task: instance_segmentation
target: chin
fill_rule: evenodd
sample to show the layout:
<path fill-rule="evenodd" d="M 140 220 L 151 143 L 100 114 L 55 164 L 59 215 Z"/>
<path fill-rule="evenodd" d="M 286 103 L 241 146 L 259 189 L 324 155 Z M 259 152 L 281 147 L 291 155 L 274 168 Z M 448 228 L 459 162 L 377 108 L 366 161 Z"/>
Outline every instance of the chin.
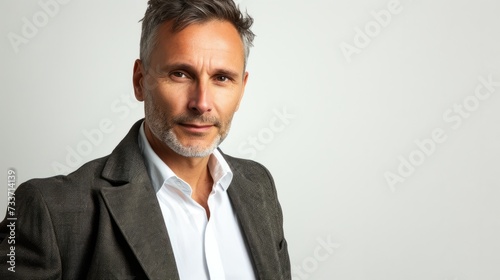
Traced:
<path fill-rule="evenodd" d="M 175 138 L 169 138 L 165 139 L 165 144 L 171 149 L 178 154 L 185 157 L 200 158 L 207 157 L 219 146 L 221 137 L 218 137 L 210 142 L 204 141 L 192 141 L 189 143 L 183 143 Z"/>

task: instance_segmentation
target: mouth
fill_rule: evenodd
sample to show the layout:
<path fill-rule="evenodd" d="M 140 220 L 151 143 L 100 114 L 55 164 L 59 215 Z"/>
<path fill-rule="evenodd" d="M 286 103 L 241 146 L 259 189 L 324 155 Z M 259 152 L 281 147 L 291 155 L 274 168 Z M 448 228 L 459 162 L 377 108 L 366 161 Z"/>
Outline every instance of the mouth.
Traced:
<path fill-rule="evenodd" d="M 216 125 L 212 124 L 207 124 L 187 123 L 179 123 L 179 127 L 180 126 L 185 130 L 192 133 L 199 134 L 208 132 L 208 131 Z"/>

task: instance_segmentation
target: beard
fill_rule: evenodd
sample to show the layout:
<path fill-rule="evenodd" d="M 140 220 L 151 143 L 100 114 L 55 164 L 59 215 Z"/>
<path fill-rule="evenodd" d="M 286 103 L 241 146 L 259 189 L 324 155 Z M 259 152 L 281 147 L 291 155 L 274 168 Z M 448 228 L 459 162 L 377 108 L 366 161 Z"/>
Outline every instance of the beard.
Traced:
<path fill-rule="evenodd" d="M 145 100 L 145 119 L 150 129 L 154 136 L 176 153 L 185 157 L 198 157 L 200 158 L 209 156 L 222 142 L 226 137 L 230 128 L 232 117 L 226 122 L 221 122 L 216 116 L 209 116 L 190 113 L 169 117 L 166 112 L 161 110 L 161 109 L 152 99 L 151 92 L 147 92 Z M 218 129 L 218 133 L 214 140 L 208 145 L 183 145 L 173 130 L 173 127 L 183 123 L 192 123 L 211 124 Z"/>

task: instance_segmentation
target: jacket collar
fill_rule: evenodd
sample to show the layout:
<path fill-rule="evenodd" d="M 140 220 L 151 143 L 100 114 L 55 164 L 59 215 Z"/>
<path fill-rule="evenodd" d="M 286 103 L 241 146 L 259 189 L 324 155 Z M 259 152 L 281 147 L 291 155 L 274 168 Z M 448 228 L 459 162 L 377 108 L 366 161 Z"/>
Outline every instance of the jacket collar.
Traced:
<path fill-rule="evenodd" d="M 101 190 L 102 196 L 111 215 L 124 236 L 145 272 L 150 279 L 179 279 L 175 261 L 170 241 L 159 205 L 146 170 L 144 161 L 137 143 L 139 128 L 143 120 L 139 120 L 131 129 L 127 135 L 112 152 L 105 165 L 101 176 L 110 182 L 114 187 L 106 187 Z"/>

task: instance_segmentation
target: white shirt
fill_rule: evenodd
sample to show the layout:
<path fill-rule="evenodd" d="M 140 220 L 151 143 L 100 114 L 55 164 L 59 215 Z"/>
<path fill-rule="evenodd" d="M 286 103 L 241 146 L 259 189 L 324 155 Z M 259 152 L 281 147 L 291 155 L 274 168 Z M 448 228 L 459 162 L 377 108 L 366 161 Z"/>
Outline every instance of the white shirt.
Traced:
<path fill-rule="evenodd" d="M 228 280 L 235 279 L 239 280 L 256 279 L 253 269 L 252 262 L 237 218 L 234 212 L 227 193 L 233 174 L 227 163 L 218 150 L 215 150 L 209 158 L 208 167 L 214 182 L 212 190 L 208 198 L 208 205 L 210 212 L 210 219 L 208 219 L 204 208 L 191 198 L 192 190 L 190 186 L 173 172 L 156 154 L 151 147 L 144 133 L 144 124 L 141 124 L 139 136 L 139 145 L 145 160 L 147 169 L 158 199 L 171 243 L 176 262 L 179 275 L 181 280 Z"/>

